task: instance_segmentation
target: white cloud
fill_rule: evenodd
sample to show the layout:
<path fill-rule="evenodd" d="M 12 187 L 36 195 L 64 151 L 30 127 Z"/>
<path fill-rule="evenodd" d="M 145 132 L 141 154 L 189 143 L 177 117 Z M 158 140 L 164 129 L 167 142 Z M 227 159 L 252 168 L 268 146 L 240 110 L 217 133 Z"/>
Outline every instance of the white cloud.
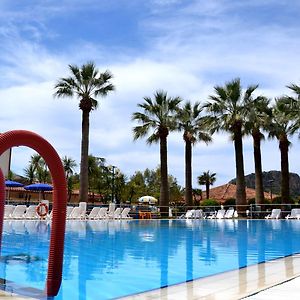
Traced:
<path fill-rule="evenodd" d="M 46 23 L 54 13 L 69 14 L 70 19 L 74 14 L 62 9 L 71 2 L 66 0 L 61 4 L 49 0 L 37 5 L 40 16 L 35 23 L 30 23 L 28 10 L 15 12 L 2 10 L 1 14 L 11 17 L 9 22 L 0 24 L 0 35 L 3 39 L 0 49 L 2 54 L 0 61 L 0 95 L 3 105 L 0 114 L 1 131 L 16 129 L 27 129 L 37 132 L 50 141 L 61 155 L 72 156 L 79 164 L 81 133 L 81 113 L 78 108 L 78 99 L 52 99 L 53 87 L 56 80 L 68 74 L 67 64 L 74 63 L 79 65 L 93 58 L 100 70 L 110 69 L 114 75 L 113 81 L 117 90 L 103 99 L 99 99 L 100 106 L 98 110 L 91 113 L 90 152 L 96 156 L 105 157 L 109 163 L 116 165 L 128 176 L 137 170 L 159 166 L 159 145 L 146 146 L 145 140 L 133 142 L 131 116 L 145 96 L 152 96 L 157 89 L 164 89 L 172 96 L 180 95 L 187 100 L 206 101 L 208 95 L 213 94 L 213 86 L 240 76 L 244 86 L 253 83 L 260 83 L 260 92 L 268 96 L 273 97 L 288 92 L 285 85 L 299 80 L 298 70 L 300 66 L 298 58 L 299 41 L 295 38 L 300 27 L 296 24 L 292 24 L 288 27 L 268 22 L 262 26 L 253 23 L 251 28 L 239 18 L 228 13 L 237 12 L 241 5 L 271 5 L 276 1 L 245 1 L 237 3 L 225 1 L 190 1 L 188 5 L 183 1 L 160 1 L 156 0 L 151 2 L 152 10 L 136 23 L 142 33 L 146 47 L 130 51 L 132 45 L 122 44 L 117 49 L 87 38 L 79 37 L 73 42 L 57 51 L 42 44 L 43 36 L 47 31 L 55 41 L 55 36 L 61 34 Z M 222 184 L 235 176 L 234 149 L 228 134 L 219 134 L 214 136 L 213 143 L 207 146 L 201 143 L 195 145 L 193 158 L 194 178 L 204 171 L 209 170 L 217 173 L 217 184 Z M 184 184 L 184 144 L 180 133 L 171 133 L 168 139 L 169 159 L 169 172 L 179 178 L 179 183 Z M 262 148 L 264 170 L 280 168 L 278 148 L 276 142 L 265 141 Z M 252 142 L 249 137 L 244 143 L 245 172 L 253 172 Z M 29 160 L 28 151 L 15 151 L 13 167 L 21 171 Z M 296 139 L 290 151 L 291 170 L 295 172 L 300 169 L 297 158 L 299 143 Z M 80 11 L 86 3 L 82 1 L 76 1 L 76 10 Z M 104 9 L 109 10 L 111 2 L 106 1 Z M 26 27 L 22 29 L 20 25 L 22 19 Z M 28 33 L 27 37 L 21 34 L 24 29 Z M 89 5 L 100 5 L 89 0 Z M 137 1 L 129 5 L 139 5 Z"/>

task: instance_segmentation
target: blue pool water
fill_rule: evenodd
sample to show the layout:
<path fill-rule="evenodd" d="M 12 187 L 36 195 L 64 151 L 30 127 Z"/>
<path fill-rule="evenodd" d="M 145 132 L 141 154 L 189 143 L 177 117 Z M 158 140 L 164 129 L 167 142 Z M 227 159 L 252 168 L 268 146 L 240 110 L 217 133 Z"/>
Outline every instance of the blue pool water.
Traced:
<path fill-rule="evenodd" d="M 235 269 L 300 252 L 300 221 L 294 220 L 192 220 L 133 220 L 125 221 L 68 221 L 67 226 L 62 287 L 55 300 L 110 299 L 120 297 L 187 281 Z M 5 221 L 2 248 L 0 262 L 0 277 L 21 287 L 28 287 L 43 290 L 46 278 L 48 253 L 50 233 L 50 225 L 43 221 Z M 8 283 L 6 289 L 14 288 Z"/>

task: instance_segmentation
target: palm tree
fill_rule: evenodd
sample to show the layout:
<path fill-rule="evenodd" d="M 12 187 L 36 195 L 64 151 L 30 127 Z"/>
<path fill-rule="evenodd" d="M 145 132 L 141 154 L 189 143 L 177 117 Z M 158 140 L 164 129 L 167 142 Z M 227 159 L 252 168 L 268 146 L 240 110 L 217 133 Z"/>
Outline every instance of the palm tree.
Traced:
<path fill-rule="evenodd" d="M 206 144 L 212 140 L 210 136 L 207 131 L 207 124 L 204 122 L 205 118 L 201 115 L 203 108 L 200 107 L 200 103 L 196 102 L 193 106 L 189 100 L 183 106 L 179 108 L 177 115 L 178 123 L 178 130 L 183 131 L 183 139 L 185 142 L 185 202 L 187 206 L 192 206 L 193 204 L 192 174 L 192 147 L 196 142 L 201 141 L 205 142 Z"/>
<path fill-rule="evenodd" d="M 42 155 L 35 153 L 37 154 L 33 154 L 30 158 L 29 165 L 28 167 L 24 169 L 25 175 L 31 183 L 35 180 L 39 182 L 49 182 L 50 178 L 50 173 L 48 169 L 48 167 L 45 161 L 41 156 Z"/>
<path fill-rule="evenodd" d="M 134 140 L 144 137 L 149 134 L 146 142 L 150 145 L 153 143 L 160 143 L 160 164 L 161 176 L 160 199 L 160 205 L 162 206 L 161 213 L 168 213 L 169 199 L 168 168 L 167 165 L 167 138 L 170 130 L 175 130 L 176 128 L 175 113 L 181 100 L 178 96 L 173 98 L 167 96 L 167 92 L 161 91 L 157 91 L 154 95 L 153 101 L 150 97 L 144 97 L 144 103 L 138 104 L 138 108 L 142 108 L 143 112 L 134 112 L 131 119 L 141 124 L 133 128 Z"/>
<path fill-rule="evenodd" d="M 80 175 L 80 201 L 88 201 L 88 163 L 89 141 L 89 120 L 90 112 L 98 108 L 98 102 L 95 98 L 99 96 L 105 97 L 110 92 L 114 90 L 114 85 L 109 82 L 112 78 L 112 74 L 107 70 L 103 73 L 100 73 L 93 62 L 89 62 L 81 66 L 81 68 L 75 65 L 68 65 L 71 72 L 71 76 L 66 78 L 62 78 L 56 83 L 54 96 L 61 98 L 62 97 L 71 97 L 76 96 L 79 100 L 79 107 L 82 111 L 82 131 L 81 152 Z"/>
<path fill-rule="evenodd" d="M 65 156 L 62 159 L 63 165 L 65 172 L 66 177 L 67 179 L 72 175 L 74 174 L 74 168 L 78 167 L 77 166 L 76 161 L 73 159 L 69 157 Z"/>
<path fill-rule="evenodd" d="M 247 110 L 245 122 L 245 133 L 251 135 L 253 139 L 254 156 L 255 174 L 255 182 L 256 200 L 256 204 L 259 205 L 264 202 L 264 195 L 263 178 L 262 171 L 261 148 L 261 142 L 264 138 L 264 136 L 260 129 L 266 129 L 266 125 L 271 115 L 271 110 L 269 107 L 270 100 L 263 96 L 259 96 L 255 98 L 249 97 L 246 102 Z"/>
<path fill-rule="evenodd" d="M 289 139 L 296 131 L 299 127 L 293 110 L 293 104 L 288 97 L 281 97 L 276 99 L 275 100 L 275 104 L 272 109 L 272 119 L 268 125 L 269 137 L 272 138 L 277 138 L 279 142 L 279 146 L 281 157 L 281 193 L 282 203 L 289 203 L 290 198 L 289 187 L 289 160 L 288 155 L 289 147 L 291 143 Z"/>
<path fill-rule="evenodd" d="M 291 84 L 287 86 L 296 96 L 296 99 L 292 98 L 290 99 L 297 101 L 299 101 L 300 99 L 300 86 L 299 86 L 295 84 Z"/>
<path fill-rule="evenodd" d="M 36 153 L 36 154 L 31 155 L 30 160 L 30 164 L 32 165 L 34 172 L 40 167 L 41 167 L 41 163 L 43 159 L 42 159 L 41 155 Z"/>
<path fill-rule="evenodd" d="M 213 185 L 216 180 L 216 173 L 210 173 L 209 169 L 207 172 L 203 172 L 203 174 L 199 176 L 198 177 L 198 184 L 201 185 L 205 185 L 206 187 L 206 199 L 209 199 L 210 191 L 210 185 Z"/>
<path fill-rule="evenodd" d="M 69 157 L 65 156 L 62 158 L 63 166 L 65 171 L 65 175 L 67 180 L 68 198 L 68 201 L 72 200 L 71 199 L 74 184 L 72 175 L 74 174 L 74 168 L 77 166 L 76 161 Z"/>
<path fill-rule="evenodd" d="M 30 164 L 28 167 L 24 168 L 24 174 L 27 179 L 31 185 L 34 181 L 35 177 L 35 171 L 33 165 Z"/>
<path fill-rule="evenodd" d="M 244 173 L 243 145 L 242 140 L 244 121 L 246 114 L 246 110 L 245 101 L 250 98 L 257 87 L 257 85 L 249 86 L 243 94 L 239 78 L 226 83 L 225 86 L 214 86 L 215 94 L 209 97 L 211 101 L 206 104 L 205 106 L 210 116 L 208 120 L 211 127 L 211 132 L 222 130 L 230 133 L 234 142 L 236 169 L 236 184 L 237 188 L 236 193 L 237 210 L 241 210 L 240 205 L 246 205 L 246 199 L 245 182 Z"/>

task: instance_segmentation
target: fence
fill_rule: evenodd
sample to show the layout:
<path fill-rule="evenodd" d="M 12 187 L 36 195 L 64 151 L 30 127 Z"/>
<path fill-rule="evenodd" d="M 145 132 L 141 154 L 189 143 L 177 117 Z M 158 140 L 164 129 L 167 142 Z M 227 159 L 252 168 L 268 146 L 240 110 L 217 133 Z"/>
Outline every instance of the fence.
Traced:
<path fill-rule="evenodd" d="M 255 205 L 257 204 L 241 205 L 237 206 L 233 205 L 201 206 L 161 206 L 139 205 L 120 204 L 115 207 L 123 207 L 121 208 L 129 207 L 131 208 L 130 215 L 135 218 L 140 218 L 143 214 L 148 218 L 173 218 L 175 219 L 184 216 L 187 211 L 193 209 L 197 210 L 201 209 L 203 211 L 203 215 L 207 217 L 214 214 L 222 208 L 226 210 L 230 208 L 234 208 L 238 213 L 238 218 L 260 219 L 264 219 L 267 215 L 271 213 L 272 209 L 279 208 L 281 209 L 281 218 L 283 218 L 290 213 L 293 208 L 300 208 L 300 204 L 269 204 Z M 22 201 L 18 200 L 16 201 L 10 200 L 9 203 L 14 205 L 21 204 L 29 205 L 32 204 L 38 204 L 39 202 L 35 200 L 31 201 Z M 91 203 L 87 203 L 87 215 L 91 211 L 94 206 L 104 206 L 108 207 L 108 204 L 99 205 L 95 205 Z M 74 206 L 79 205 L 72 203 L 67 205 Z M 52 203 L 50 201 L 50 211 L 52 207 Z"/>

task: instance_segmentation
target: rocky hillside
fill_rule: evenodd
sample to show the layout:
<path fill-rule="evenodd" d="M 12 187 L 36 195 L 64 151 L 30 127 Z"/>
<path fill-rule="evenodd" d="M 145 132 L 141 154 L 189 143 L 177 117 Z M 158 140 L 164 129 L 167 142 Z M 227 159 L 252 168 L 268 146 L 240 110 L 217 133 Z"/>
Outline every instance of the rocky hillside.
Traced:
<path fill-rule="evenodd" d="M 271 187 L 274 194 L 280 194 L 281 175 L 280 171 L 271 170 L 273 171 L 263 172 L 263 179 L 264 189 L 266 192 L 270 192 Z M 290 193 L 292 197 L 295 197 L 300 195 L 300 178 L 298 174 L 294 173 L 290 173 Z M 252 173 L 246 176 L 245 175 L 246 186 L 250 188 L 255 188 L 255 175 L 256 174 Z M 235 183 L 237 179 L 233 179 L 229 182 L 231 183 Z"/>

